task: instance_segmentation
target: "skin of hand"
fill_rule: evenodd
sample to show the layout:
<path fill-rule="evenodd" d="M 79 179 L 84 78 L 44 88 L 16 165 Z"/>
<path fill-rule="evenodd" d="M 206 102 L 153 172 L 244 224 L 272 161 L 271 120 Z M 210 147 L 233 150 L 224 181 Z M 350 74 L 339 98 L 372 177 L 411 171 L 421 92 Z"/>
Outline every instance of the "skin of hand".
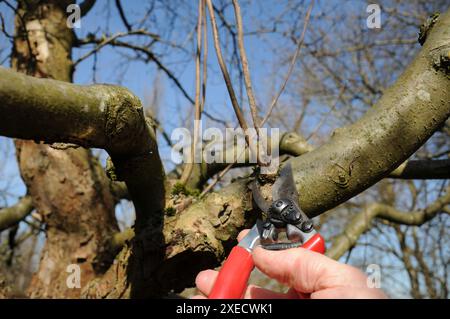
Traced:
<path fill-rule="evenodd" d="M 254 285 L 249 285 L 244 295 L 244 299 L 302 299 L 306 298 L 317 299 L 326 299 L 330 298 L 343 299 L 373 299 L 388 298 L 382 290 L 375 288 L 369 288 L 367 284 L 367 276 L 360 270 L 351 266 L 340 263 L 321 254 L 300 248 L 277 251 L 271 251 L 258 247 L 253 252 L 254 265 L 263 273 L 290 288 L 287 293 L 274 292 Z M 192 297 L 196 299 L 206 298 L 211 291 L 219 272 L 212 270 L 204 270 L 197 275 L 196 284 L 198 291 L 202 294 Z M 246 230 L 239 235 L 238 239 L 242 239 L 248 231 Z"/>

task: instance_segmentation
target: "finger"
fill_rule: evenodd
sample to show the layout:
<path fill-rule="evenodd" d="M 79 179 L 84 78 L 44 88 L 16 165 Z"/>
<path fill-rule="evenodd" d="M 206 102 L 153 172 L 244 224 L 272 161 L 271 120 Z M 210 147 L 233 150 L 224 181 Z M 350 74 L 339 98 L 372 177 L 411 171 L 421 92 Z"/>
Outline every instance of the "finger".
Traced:
<path fill-rule="evenodd" d="M 248 234 L 249 230 L 250 229 L 247 229 L 243 230 L 239 233 L 237 238 L 238 240 L 239 241 L 240 241 Z"/>
<path fill-rule="evenodd" d="M 339 263 L 323 255 L 302 248 L 298 248 L 279 251 L 270 251 L 257 247 L 253 253 L 253 259 L 256 267 L 270 277 L 293 288 L 299 292 L 306 293 L 311 293 L 318 290 L 341 286 L 352 287 L 366 287 L 366 276 L 360 271 L 355 268 Z"/>
<path fill-rule="evenodd" d="M 190 298 L 191 299 L 207 299 L 205 296 L 201 295 L 196 295 Z"/>
<path fill-rule="evenodd" d="M 249 285 L 246 290 L 245 294 L 244 295 L 244 299 L 293 299 L 298 298 L 298 296 L 288 293 L 284 293 L 276 292 L 254 285 Z"/>
<path fill-rule="evenodd" d="M 279 293 L 269 290 L 253 285 L 249 285 L 246 290 L 244 294 L 244 299 L 286 299 L 299 298 L 295 294 L 289 293 Z M 196 282 L 197 289 L 203 294 L 207 296 L 209 295 L 213 287 L 218 275 L 218 272 L 213 270 L 207 270 L 201 272 L 197 275 Z"/>
<path fill-rule="evenodd" d="M 379 289 L 371 288 L 365 288 L 355 287 L 350 289 L 347 287 L 338 287 L 334 288 L 331 288 L 318 291 L 311 294 L 311 299 L 386 299 L 387 297 L 384 292 Z"/>
<path fill-rule="evenodd" d="M 211 291 L 218 274 L 218 272 L 213 270 L 208 269 L 210 270 L 201 271 L 197 276 L 195 281 L 197 287 L 199 291 L 206 295 L 209 295 L 210 291 Z M 238 241 L 242 240 L 247 234 L 249 231 L 249 229 L 244 229 L 246 230 L 241 231 L 238 236 Z"/>
<path fill-rule="evenodd" d="M 203 294 L 207 296 L 209 295 L 212 289 L 218 275 L 218 272 L 210 269 L 209 270 L 201 271 L 197 276 L 195 282 L 198 290 Z"/>

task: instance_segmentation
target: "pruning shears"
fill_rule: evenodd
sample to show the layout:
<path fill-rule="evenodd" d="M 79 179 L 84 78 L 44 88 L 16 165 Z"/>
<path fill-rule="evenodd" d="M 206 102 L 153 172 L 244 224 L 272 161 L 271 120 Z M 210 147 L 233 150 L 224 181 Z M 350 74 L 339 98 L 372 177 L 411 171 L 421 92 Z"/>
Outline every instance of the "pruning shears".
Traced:
<path fill-rule="evenodd" d="M 293 178 L 291 164 L 287 163 L 281 170 L 279 175 L 272 188 L 272 203 L 266 201 L 260 191 L 257 177 L 251 184 L 253 199 L 256 204 L 267 217 L 263 220 L 258 220 L 245 237 L 233 248 L 220 271 L 209 297 L 211 299 L 239 299 L 243 297 L 249 277 L 254 267 L 252 256 L 252 250 L 259 245 L 266 249 L 273 250 L 281 250 L 300 247 L 323 254 L 325 250 L 325 243 L 323 238 L 314 228 L 313 223 L 298 205 L 299 196 Z"/>

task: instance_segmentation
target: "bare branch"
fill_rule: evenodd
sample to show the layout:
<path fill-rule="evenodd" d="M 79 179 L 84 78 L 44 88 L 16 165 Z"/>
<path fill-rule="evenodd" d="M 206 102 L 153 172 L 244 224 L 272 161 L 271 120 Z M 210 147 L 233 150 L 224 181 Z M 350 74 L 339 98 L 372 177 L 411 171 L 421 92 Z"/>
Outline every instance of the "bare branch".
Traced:
<path fill-rule="evenodd" d="M 393 178 L 410 179 L 450 179 L 450 159 L 446 159 L 444 160 L 409 160 L 403 163 L 397 168 L 392 172 L 390 173 L 389 177 Z"/>
<path fill-rule="evenodd" d="M 130 31 L 132 30 L 132 28 L 127 19 L 125 15 L 124 11 L 122 7 L 121 2 L 120 0 L 115 0 L 115 3 L 117 8 L 119 12 L 120 17 L 127 30 Z"/>
<path fill-rule="evenodd" d="M 202 108 L 201 103 L 205 101 L 200 101 L 201 81 L 200 69 L 201 65 L 202 37 L 202 25 L 204 10 L 205 9 L 203 0 L 198 0 L 198 11 L 197 34 L 197 50 L 196 55 L 195 78 L 196 79 L 195 86 L 195 96 L 194 107 L 195 111 L 194 118 L 194 129 L 193 140 L 191 146 L 190 162 L 186 164 L 182 175 L 180 181 L 180 183 L 184 185 L 189 178 L 192 172 L 195 160 L 195 155 L 198 144 L 199 132 L 199 122 L 201 118 Z M 207 37 L 206 33 L 204 36 Z"/>
<path fill-rule="evenodd" d="M 255 98 L 253 91 L 250 73 L 249 68 L 248 61 L 245 49 L 244 40 L 244 35 L 242 19 L 241 11 L 240 6 L 237 0 L 232 1 L 234 7 L 236 23 L 236 26 L 238 34 L 238 45 L 244 77 L 244 81 L 245 85 L 252 118 L 254 126 L 259 136 L 259 128 L 260 126 L 258 116 L 258 111 Z"/>
<path fill-rule="evenodd" d="M 219 35 L 213 6 L 211 0 L 206 0 L 210 17 L 213 35 L 215 49 L 220 68 L 226 85 L 233 108 L 239 123 L 240 127 L 244 130 L 246 143 L 249 145 L 250 149 L 253 154 L 259 154 L 250 140 L 248 133 L 248 126 L 241 108 L 238 102 L 227 68 L 225 62 L 223 58 L 222 51 L 220 45 Z M 259 163 L 259 156 L 257 156 L 258 160 Z"/>
<path fill-rule="evenodd" d="M 357 242 L 358 238 L 372 227 L 372 221 L 376 218 L 385 220 L 394 223 L 399 224 L 419 226 L 430 220 L 438 214 L 446 212 L 443 208 L 449 205 L 450 201 L 450 186 L 446 193 L 425 209 L 418 211 L 408 212 L 400 211 L 391 206 L 377 203 L 369 205 L 360 213 L 355 216 L 346 227 L 342 234 L 335 239 L 331 247 L 326 253 L 330 258 L 338 259 L 346 252 L 354 246 Z"/>
<path fill-rule="evenodd" d="M 240 125 L 244 130 L 249 129 L 238 102 L 234 91 L 228 71 L 225 62 L 223 58 L 222 51 L 220 45 L 218 30 L 215 17 L 214 11 L 211 0 L 207 0 L 208 10 L 209 10 L 212 29 L 214 41 L 214 44 L 217 56 L 218 61 L 222 72 L 225 83 L 227 87 L 231 102 Z"/>
<path fill-rule="evenodd" d="M 161 71 L 162 70 L 175 85 L 189 102 L 194 105 L 195 101 L 188 93 L 181 83 L 172 71 L 166 67 L 153 51 L 147 46 L 143 46 L 118 40 L 118 38 L 130 35 L 146 35 L 152 37 L 155 41 L 159 41 L 159 36 L 144 30 L 137 30 L 124 33 L 119 33 L 105 39 L 90 38 L 79 40 L 77 45 L 83 45 L 91 43 L 97 44 L 98 46 L 73 63 L 78 64 L 81 59 L 85 59 L 107 45 L 125 48 L 143 53 L 147 58 L 146 62 L 153 61 Z M 203 110 L 205 116 L 213 121 L 226 125 L 225 121 L 218 118 Z"/>
<path fill-rule="evenodd" d="M 84 16 L 89 13 L 91 9 L 92 9 L 96 2 L 96 0 L 84 0 L 80 5 L 81 16 Z"/>
<path fill-rule="evenodd" d="M 275 96 L 268 110 L 261 123 L 261 127 L 266 123 L 278 101 L 278 100 L 285 88 L 290 77 L 292 73 L 297 59 L 304 41 L 304 39 L 309 21 L 311 12 L 314 4 L 314 0 L 312 0 L 307 12 L 304 23 L 302 33 L 298 42 L 298 44 L 287 73 L 282 85 L 278 92 Z"/>
<path fill-rule="evenodd" d="M 32 200 L 30 196 L 23 197 L 13 206 L 1 209 L 0 210 L 0 232 L 13 226 L 16 225 L 32 212 L 33 208 Z"/>
<path fill-rule="evenodd" d="M 82 56 L 73 63 L 75 68 L 78 64 L 92 55 L 96 53 L 100 50 L 105 46 L 109 44 L 113 44 L 118 38 L 124 37 L 132 35 L 142 35 L 149 36 L 155 39 L 159 39 L 158 35 L 149 32 L 145 30 L 133 30 L 126 32 L 120 32 L 113 35 L 109 37 L 100 40 L 94 39 L 90 39 L 78 41 L 78 45 L 82 44 L 93 43 L 99 44 L 92 50 L 88 52 Z"/>

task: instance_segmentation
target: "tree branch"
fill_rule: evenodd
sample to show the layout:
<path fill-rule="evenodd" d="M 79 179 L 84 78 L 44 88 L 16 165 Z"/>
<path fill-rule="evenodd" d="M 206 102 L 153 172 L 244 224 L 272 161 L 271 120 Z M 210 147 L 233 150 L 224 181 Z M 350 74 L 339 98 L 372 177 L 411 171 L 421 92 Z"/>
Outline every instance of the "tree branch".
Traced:
<path fill-rule="evenodd" d="M 331 247 L 326 254 L 333 259 L 339 259 L 343 254 L 356 245 L 358 238 L 372 227 L 372 221 L 376 218 L 385 220 L 393 223 L 414 226 L 419 226 L 427 222 L 440 213 L 449 213 L 442 209 L 450 203 L 450 186 L 446 193 L 426 208 L 422 210 L 409 212 L 400 211 L 391 206 L 383 204 L 376 203 L 369 205 L 360 213 L 355 216 L 346 227 L 342 234 L 335 239 Z"/>
<path fill-rule="evenodd" d="M 91 38 L 78 40 L 77 46 L 93 43 L 97 44 L 98 46 L 84 56 L 83 59 L 89 55 L 93 54 L 106 45 L 130 49 L 144 54 L 146 58 L 145 62 L 153 61 L 159 69 L 163 71 L 175 85 L 186 99 L 192 104 L 194 104 L 194 99 L 189 94 L 172 71 L 166 67 L 153 51 L 148 46 L 143 46 L 118 40 L 121 37 L 135 34 L 138 35 L 147 35 L 151 37 L 156 41 L 159 41 L 159 37 L 155 34 L 149 33 L 143 30 L 137 30 L 124 33 L 119 33 L 105 39 Z M 226 122 L 218 118 L 203 110 L 203 114 L 210 119 L 218 123 L 226 125 Z M 80 58 L 75 63 L 79 63 Z"/>
<path fill-rule="evenodd" d="M 120 1 L 121 0 L 115 0 L 115 3 L 117 8 L 119 12 L 120 17 L 127 30 L 130 31 L 132 30 L 132 28 L 126 17 Z"/>
<path fill-rule="evenodd" d="M 73 143 L 86 147 L 95 147 L 107 150 L 113 160 L 118 174 L 125 182 L 136 207 L 138 224 L 149 219 L 153 212 L 162 211 L 164 194 L 162 165 L 158 153 L 154 135 L 146 124 L 140 100 L 124 88 L 106 85 L 81 86 L 48 79 L 37 79 L 0 67 L 0 112 L 1 116 L 0 134 L 5 136 L 39 141 Z"/>
<path fill-rule="evenodd" d="M 450 159 L 446 159 L 442 160 L 409 160 L 403 163 L 397 168 L 392 172 L 389 175 L 390 178 L 412 179 L 450 179 Z"/>
<path fill-rule="evenodd" d="M 32 212 L 34 208 L 32 202 L 32 197 L 28 196 L 23 197 L 13 206 L 1 209 L 0 210 L 0 232 L 11 227 L 15 225 L 21 221 Z"/>
<path fill-rule="evenodd" d="M 381 99 L 360 119 L 350 126 L 336 130 L 328 143 L 309 153 L 291 160 L 295 180 L 300 196 L 300 206 L 310 216 L 316 216 L 356 195 L 386 176 L 414 153 L 434 132 L 440 128 L 450 115 L 450 60 L 448 56 L 450 41 L 447 33 L 450 28 L 450 10 L 440 17 L 430 32 L 423 48 L 393 86 L 386 90 Z"/>
<path fill-rule="evenodd" d="M 445 179 L 450 178 L 450 160 L 407 160 L 398 167 L 385 178 L 406 179 Z M 195 164 L 190 178 L 186 184 L 187 187 L 194 189 L 200 189 L 211 177 L 225 169 L 230 164 L 226 163 L 213 163 L 207 164 L 203 159 L 202 163 Z M 285 154 L 297 157 L 312 151 L 315 148 L 310 144 L 300 135 L 294 132 L 283 133 L 279 143 L 279 151 L 281 156 Z M 239 148 L 226 148 L 225 145 L 215 153 L 219 156 L 219 152 L 223 153 L 223 158 L 233 158 L 244 151 Z M 248 162 L 248 152 L 245 152 L 246 159 L 245 163 L 237 163 L 232 167 L 239 167 L 256 165 Z M 173 172 L 168 176 L 172 178 L 177 178 Z M 174 168 L 179 174 L 180 167 Z"/>
<path fill-rule="evenodd" d="M 84 16 L 89 13 L 90 10 L 92 9 L 96 2 L 96 0 L 84 0 L 80 5 L 81 16 Z"/>

